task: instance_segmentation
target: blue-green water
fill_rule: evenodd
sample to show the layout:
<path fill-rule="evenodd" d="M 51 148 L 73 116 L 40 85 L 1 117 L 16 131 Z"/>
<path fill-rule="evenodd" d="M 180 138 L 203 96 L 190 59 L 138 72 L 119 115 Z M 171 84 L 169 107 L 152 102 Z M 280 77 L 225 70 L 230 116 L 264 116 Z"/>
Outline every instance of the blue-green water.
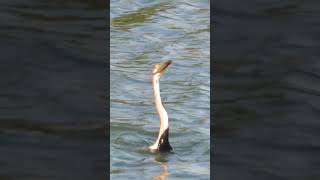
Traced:
<path fill-rule="evenodd" d="M 102 0 L 92 1 L 74 0 L 70 1 L 34 0 L 20 0 L 16 1 L 0 1 L 0 47 L 1 51 L 0 80 L 2 85 L 0 93 L 0 180 L 47 180 L 51 179 L 68 180 L 85 180 L 106 179 L 107 168 L 106 163 L 108 157 L 106 151 L 108 147 L 106 122 L 107 70 L 108 62 L 106 55 L 106 23 L 107 2 Z"/>
<path fill-rule="evenodd" d="M 111 179 L 209 179 L 210 173 L 210 86 L 210 49 L 210 15 L 209 1 L 145 1 L 141 0 L 135 1 L 125 1 L 111 1 L 111 24 L 110 47 L 111 56 L 110 109 L 111 115 L 110 157 Z M 152 144 L 156 139 L 159 127 L 159 121 L 153 101 L 151 78 L 152 65 L 170 59 L 174 62 L 160 81 L 161 95 L 169 116 L 170 130 L 170 142 L 175 150 L 174 154 L 167 155 L 151 153 L 144 149 Z"/>

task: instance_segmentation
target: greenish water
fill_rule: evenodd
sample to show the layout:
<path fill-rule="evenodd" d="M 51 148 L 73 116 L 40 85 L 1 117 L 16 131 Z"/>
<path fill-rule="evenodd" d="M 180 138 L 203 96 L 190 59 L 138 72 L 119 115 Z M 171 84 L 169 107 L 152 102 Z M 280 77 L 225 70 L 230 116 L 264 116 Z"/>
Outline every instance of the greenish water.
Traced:
<path fill-rule="evenodd" d="M 209 179 L 210 171 L 210 79 L 210 64 L 209 55 L 210 30 L 209 1 L 145 1 L 141 0 L 135 1 L 111 1 L 111 35 L 110 39 L 111 57 L 111 76 L 110 91 L 111 107 L 110 165 L 111 179 Z M 145 149 L 155 141 L 159 127 L 159 121 L 153 101 L 151 78 L 151 71 L 154 64 L 170 59 L 174 62 L 160 81 L 161 95 L 169 116 L 170 130 L 170 142 L 175 150 L 175 154 L 159 154 L 149 152 Z"/>

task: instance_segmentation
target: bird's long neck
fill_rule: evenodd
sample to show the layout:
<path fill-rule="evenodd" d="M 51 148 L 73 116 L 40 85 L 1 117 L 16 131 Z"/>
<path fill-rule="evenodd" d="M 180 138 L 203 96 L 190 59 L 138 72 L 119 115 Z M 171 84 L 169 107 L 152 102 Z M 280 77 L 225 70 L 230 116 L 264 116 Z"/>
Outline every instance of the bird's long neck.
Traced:
<path fill-rule="evenodd" d="M 168 116 L 166 111 L 163 106 L 161 99 L 160 92 L 160 88 L 159 81 L 160 79 L 156 76 L 153 77 L 153 81 L 154 99 L 156 107 L 157 110 L 160 118 L 160 127 L 159 136 L 167 129 L 169 125 L 168 122 Z"/>
<path fill-rule="evenodd" d="M 161 99 L 160 92 L 159 77 L 158 79 L 155 75 L 153 78 L 154 100 L 156 105 L 156 108 L 158 112 L 160 119 L 160 130 L 164 130 L 168 128 L 168 116 L 166 111 L 163 106 Z"/>
<path fill-rule="evenodd" d="M 152 146 L 148 147 L 152 150 L 165 151 L 172 151 L 172 148 L 169 142 L 169 129 L 168 116 L 166 111 L 163 106 L 161 99 L 160 92 L 160 87 L 159 82 L 160 78 L 159 75 L 155 75 L 153 78 L 154 99 L 155 100 L 156 108 L 158 112 L 160 119 L 160 127 L 157 139 L 155 143 Z"/>

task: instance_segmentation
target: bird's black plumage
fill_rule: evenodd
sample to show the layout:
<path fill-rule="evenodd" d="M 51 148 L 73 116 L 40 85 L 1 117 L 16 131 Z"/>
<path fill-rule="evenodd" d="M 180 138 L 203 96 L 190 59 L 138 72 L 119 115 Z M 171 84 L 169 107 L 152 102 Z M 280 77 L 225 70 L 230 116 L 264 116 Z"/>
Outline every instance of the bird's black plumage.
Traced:
<path fill-rule="evenodd" d="M 162 134 L 160 137 L 158 144 L 158 146 L 157 150 L 160 152 L 172 152 L 173 150 L 169 142 L 169 128 L 167 128 Z"/>

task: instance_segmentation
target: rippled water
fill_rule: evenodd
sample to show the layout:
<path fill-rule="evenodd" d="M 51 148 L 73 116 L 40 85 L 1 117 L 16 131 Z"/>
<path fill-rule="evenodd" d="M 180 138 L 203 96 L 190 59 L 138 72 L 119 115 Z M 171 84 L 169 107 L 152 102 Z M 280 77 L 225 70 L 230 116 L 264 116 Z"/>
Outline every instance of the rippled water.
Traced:
<path fill-rule="evenodd" d="M 213 158 L 214 177 L 218 179 L 231 180 L 238 179 L 249 180 L 279 180 L 289 179 L 294 180 L 311 180 L 320 178 L 319 163 L 320 138 L 319 89 L 320 73 L 319 52 L 320 10 L 319 1 L 286 1 L 252 0 L 244 2 L 226 1 L 216 1 L 213 8 L 214 14 L 214 52 L 213 56 L 215 61 L 213 70 L 214 74 L 214 104 L 215 114 L 213 124 L 214 143 Z"/>
<path fill-rule="evenodd" d="M 0 77 L 1 81 L 0 104 L 0 179 L 31 179 L 35 180 L 52 179 L 104 179 L 106 175 L 107 148 L 106 133 L 106 69 L 107 65 L 106 58 L 106 3 L 102 1 L 71 0 L 61 1 L 55 1 L 20 0 L 18 1 L 0 1 L 0 8 L 0 44 L 1 54 Z"/>
<path fill-rule="evenodd" d="M 160 1 L 128 1 L 111 1 L 111 37 L 110 41 L 111 63 L 110 91 L 111 131 L 110 142 L 111 150 L 110 157 L 111 179 L 198 179 L 209 179 L 210 171 L 209 163 L 210 159 L 210 105 L 210 87 L 209 34 L 210 30 L 209 1 Z M 148 152 L 145 148 L 152 144 L 155 140 L 159 129 L 159 120 L 154 106 L 151 79 L 151 71 L 154 64 L 170 59 L 174 61 L 160 81 L 160 85 L 163 102 L 168 112 L 170 125 L 170 141 L 176 153 L 167 155 Z"/>

